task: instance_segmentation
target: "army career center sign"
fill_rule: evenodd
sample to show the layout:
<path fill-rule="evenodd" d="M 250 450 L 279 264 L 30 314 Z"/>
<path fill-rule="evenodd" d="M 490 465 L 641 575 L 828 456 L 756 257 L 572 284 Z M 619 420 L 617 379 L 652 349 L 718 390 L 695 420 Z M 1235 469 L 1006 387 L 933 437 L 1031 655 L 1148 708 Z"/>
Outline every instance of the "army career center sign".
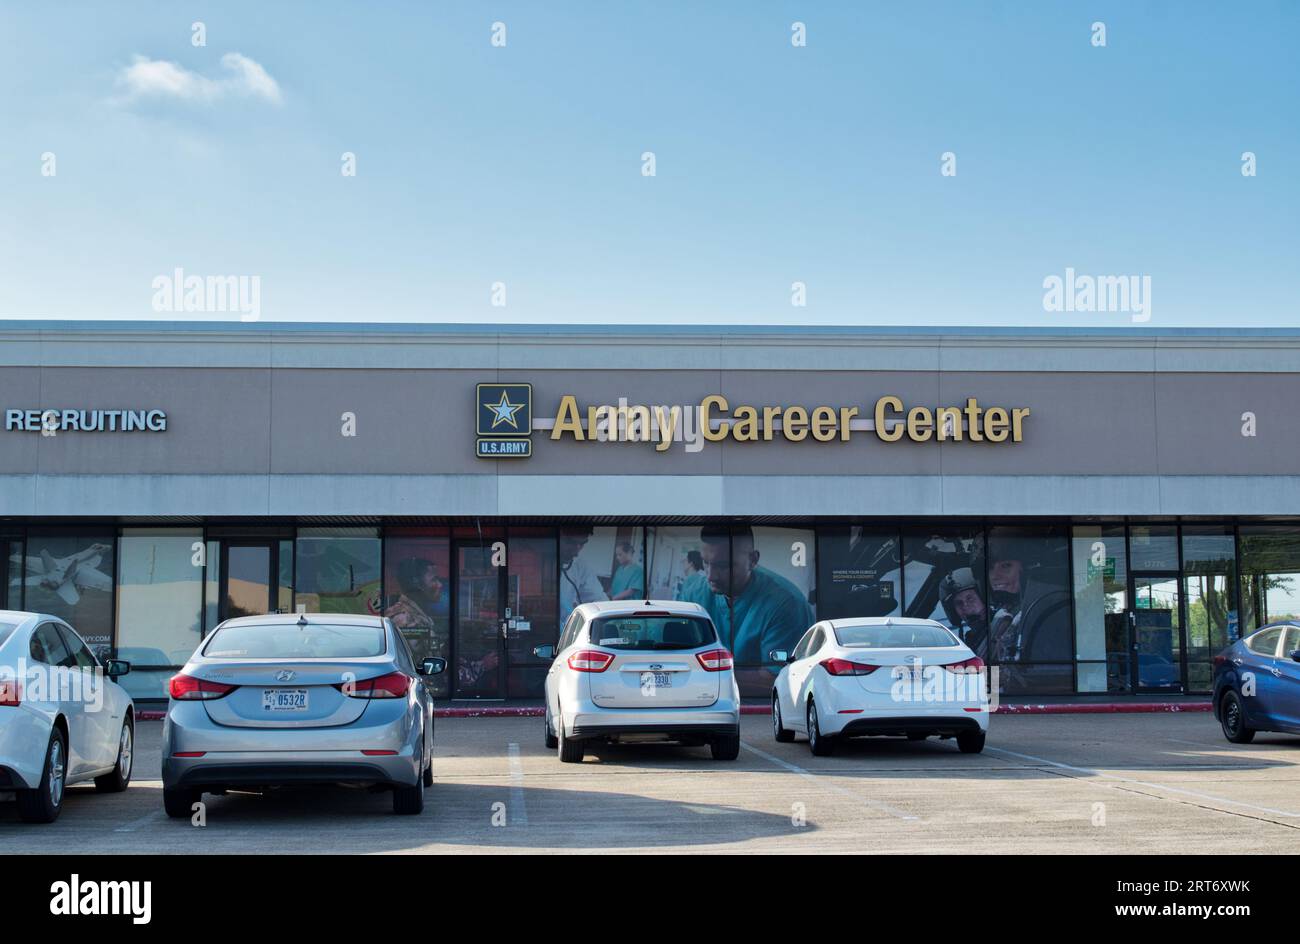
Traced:
<path fill-rule="evenodd" d="M 549 430 L 550 440 L 654 443 L 656 451 L 663 452 L 680 442 L 688 453 L 700 451 L 707 442 L 770 442 L 779 437 L 791 442 L 847 442 L 854 432 L 871 432 L 882 442 L 960 442 L 1000 444 L 1022 443 L 1031 409 L 1023 407 L 984 406 L 973 396 L 960 405 L 932 407 L 906 404 L 898 396 L 880 396 L 866 417 L 859 407 L 731 405 L 723 395 L 711 395 L 692 405 L 632 405 L 622 398 L 619 403 L 581 406 L 573 395 L 562 396 L 554 419 L 533 419 L 532 386 L 527 383 L 481 383 L 477 385 L 477 455 L 482 458 L 524 458 L 530 456 L 532 430 Z"/>

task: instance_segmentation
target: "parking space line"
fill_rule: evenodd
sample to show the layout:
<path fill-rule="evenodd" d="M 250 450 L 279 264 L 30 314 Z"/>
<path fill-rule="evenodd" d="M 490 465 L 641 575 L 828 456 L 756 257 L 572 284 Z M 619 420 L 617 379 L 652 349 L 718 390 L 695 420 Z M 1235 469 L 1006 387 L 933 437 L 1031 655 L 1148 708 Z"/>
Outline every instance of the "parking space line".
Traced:
<path fill-rule="evenodd" d="M 767 761 L 814 783 L 820 787 L 863 804 L 869 807 L 907 821 L 919 820 L 918 816 L 910 814 L 884 803 L 870 799 L 838 786 L 825 778 L 819 777 L 813 772 L 768 753 L 742 741 L 742 747 Z"/>
<path fill-rule="evenodd" d="M 114 832 L 122 833 L 135 831 L 141 827 L 166 818 L 163 811 L 158 810 L 141 817 L 115 829 Z"/>
<path fill-rule="evenodd" d="M 508 746 L 508 760 L 510 783 L 510 821 L 512 825 L 528 826 L 528 817 L 523 782 L 524 775 L 520 755 L 520 748 L 518 743 L 512 742 Z"/>
<path fill-rule="evenodd" d="M 1191 797 L 1204 801 L 1238 807 L 1258 813 L 1300 820 L 1300 812 L 1296 812 L 1261 806 L 1205 793 L 1105 772 L 1097 769 L 1080 767 L 1031 755 L 1024 754 L 1002 748 L 986 747 L 986 751 L 991 751 L 1075 774 L 1160 790 Z M 1221 809 L 1216 811 L 1235 815 L 1244 815 Z M 1215 807 L 1202 807 L 1210 810 Z M 1280 824 L 1294 828 L 1285 823 Z"/>

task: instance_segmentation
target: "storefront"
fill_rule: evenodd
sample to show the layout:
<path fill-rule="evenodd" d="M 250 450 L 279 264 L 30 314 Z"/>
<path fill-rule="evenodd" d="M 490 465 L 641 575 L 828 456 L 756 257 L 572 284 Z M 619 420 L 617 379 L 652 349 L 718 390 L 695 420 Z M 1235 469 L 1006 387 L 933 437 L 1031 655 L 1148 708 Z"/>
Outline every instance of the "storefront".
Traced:
<path fill-rule="evenodd" d="M 136 698 L 162 697 L 166 679 L 215 623 L 234 614 L 279 611 L 388 614 L 421 652 L 450 658 L 440 694 L 453 699 L 536 698 L 546 669 L 531 649 L 552 641 L 578 601 L 676 597 L 705 605 L 736 654 L 746 694 L 763 696 L 773 673 L 767 653 L 790 646 L 815 618 L 857 615 L 931 616 L 952 627 L 995 666 L 1005 695 L 1205 692 L 1214 654 L 1244 632 L 1300 609 L 1300 332 L 913 330 L 224 325 L 11 322 L 0 326 L 0 538 L 8 547 L 3 606 L 55 613 L 136 666 L 127 680 Z"/>

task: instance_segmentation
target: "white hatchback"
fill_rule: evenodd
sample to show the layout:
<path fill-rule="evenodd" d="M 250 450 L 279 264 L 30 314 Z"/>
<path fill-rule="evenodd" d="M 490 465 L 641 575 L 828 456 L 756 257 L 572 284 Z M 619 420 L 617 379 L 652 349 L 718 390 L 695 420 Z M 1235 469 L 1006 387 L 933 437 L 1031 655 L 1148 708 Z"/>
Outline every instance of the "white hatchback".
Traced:
<path fill-rule="evenodd" d="M 809 629 L 792 652 L 777 650 L 768 655 L 773 662 L 784 664 L 776 679 L 772 700 L 773 731 L 776 741 L 791 742 L 797 732 L 806 734 L 813 754 L 823 756 L 833 753 L 837 739 L 860 736 L 904 736 L 914 741 L 930 737 L 955 738 L 962 753 L 979 753 L 985 745 L 990 708 L 984 663 L 945 626 L 929 619 L 875 617 L 821 621 Z"/>
<path fill-rule="evenodd" d="M 134 706 L 130 695 L 113 680 L 129 671 L 129 662 L 110 661 L 102 667 L 78 634 L 64 622 L 50 615 L 0 610 L 0 791 L 15 791 L 21 818 L 29 822 L 52 822 L 60 814 L 67 785 L 92 780 L 102 793 L 126 790 L 132 771 Z"/>

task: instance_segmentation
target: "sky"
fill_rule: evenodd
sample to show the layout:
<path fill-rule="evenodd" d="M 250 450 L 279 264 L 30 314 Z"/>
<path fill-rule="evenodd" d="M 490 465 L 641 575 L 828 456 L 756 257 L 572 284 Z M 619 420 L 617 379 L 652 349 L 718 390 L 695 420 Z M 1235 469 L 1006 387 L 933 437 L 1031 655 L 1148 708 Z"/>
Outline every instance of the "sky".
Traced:
<path fill-rule="evenodd" d="M 0 318 L 390 322 L 1215 327 L 1300 326 L 1300 2 L 914 2 L 570 2 L 64 2 L 1 2 L 0 26 Z M 1149 302 L 1145 311 L 1048 310 L 1048 279 L 1131 276 Z M 247 278 L 243 310 L 165 310 L 176 270 L 193 279 Z M 1255 154 L 1254 176 L 1243 175 L 1243 153 Z M 355 155 L 355 175 L 344 175 L 344 153 Z"/>

